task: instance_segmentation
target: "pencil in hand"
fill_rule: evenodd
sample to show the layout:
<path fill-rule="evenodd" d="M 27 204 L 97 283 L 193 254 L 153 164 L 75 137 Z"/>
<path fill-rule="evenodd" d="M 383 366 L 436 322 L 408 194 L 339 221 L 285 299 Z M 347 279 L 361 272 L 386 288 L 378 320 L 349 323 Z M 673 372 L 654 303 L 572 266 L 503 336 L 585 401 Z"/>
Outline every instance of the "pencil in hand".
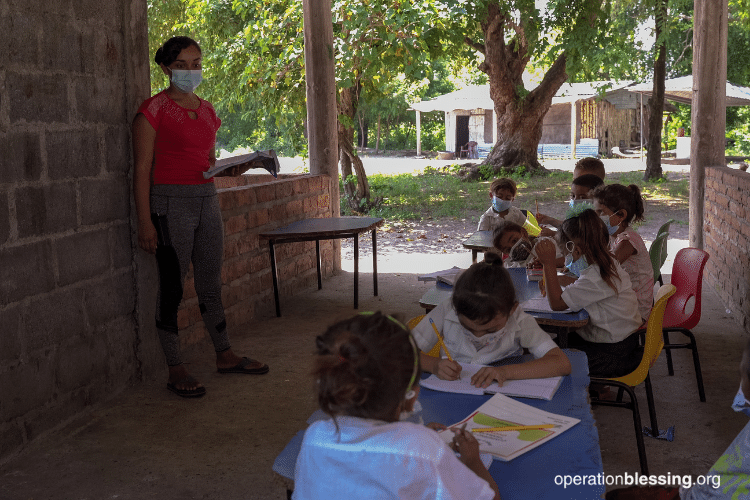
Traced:
<path fill-rule="evenodd" d="M 442 337 L 435 324 L 432 318 L 429 318 L 429 321 L 435 332 L 438 339 L 438 341 L 442 346 L 442 347 L 446 354 L 447 358 L 451 361 L 453 361 L 453 359 L 450 354 L 444 342 Z"/>

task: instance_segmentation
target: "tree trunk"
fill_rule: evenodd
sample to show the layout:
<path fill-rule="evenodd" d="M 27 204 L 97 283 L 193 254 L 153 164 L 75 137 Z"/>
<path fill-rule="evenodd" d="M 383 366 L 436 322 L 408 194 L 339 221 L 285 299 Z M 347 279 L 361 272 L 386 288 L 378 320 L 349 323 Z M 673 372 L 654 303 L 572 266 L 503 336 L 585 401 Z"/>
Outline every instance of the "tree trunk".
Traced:
<path fill-rule="evenodd" d="M 347 203 L 352 210 L 359 212 L 366 212 L 376 204 L 371 202 L 369 185 L 362 161 L 356 154 L 354 148 L 354 118 L 357 108 L 357 85 L 341 90 L 339 94 L 339 114 L 350 118 L 350 126 L 344 126 L 339 118 L 338 128 L 339 159 Z M 352 174 L 356 175 L 356 180 L 352 179 Z"/>
<path fill-rule="evenodd" d="M 657 56 L 655 59 L 652 95 L 649 102 L 650 108 L 648 134 L 646 146 L 647 150 L 647 162 L 643 181 L 659 179 L 664 175 L 661 165 L 661 157 L 662 149 L 661 145 L 665 88 L 666 66 L 666 49 L 665 36 L 667 9 L 668 0 L 657 0 L 655 8 L 655 29 Z"/>
<path fill-rule="evenodd" d="M 381 127 L 381 118 L 379 114 L 378 117 L 377 130 L 376 141 L 375 150 L 375 154 L 378 154 L 379 150 L 380 137 Z"/>
<path fill-rule="evenodd" d="M 567 56 L 561 54 L 546 74 L 541 84 L 525 96 L 518 93 L 524 88 L 522 76 L 530 57 L 528 44 L 523 25 L 514 22 L 512 15 L 502 12 L 498 3 L 489 3 L 486 20 L 481 23 L 485 42 L 483 46 L 467 39 L 467 43 L 485 54 L 485 60 L 479 68 L 487 74 L 490 86 L 490 96 L 494 103 L 497 120 L 498 135 L 495 145 L 484 163 L 491 165 L 496 172 L 502 169 L 513 169 L 522 166 L 531 171 L 545 171 L 538 160 L 537 149 L 542 133 L 543 119 L 550 107 L 553 97 L 568 77 L 565 69 Z M 506 42 L 505 38 L 508 31 L 515 31 L 514 37 Z"/>

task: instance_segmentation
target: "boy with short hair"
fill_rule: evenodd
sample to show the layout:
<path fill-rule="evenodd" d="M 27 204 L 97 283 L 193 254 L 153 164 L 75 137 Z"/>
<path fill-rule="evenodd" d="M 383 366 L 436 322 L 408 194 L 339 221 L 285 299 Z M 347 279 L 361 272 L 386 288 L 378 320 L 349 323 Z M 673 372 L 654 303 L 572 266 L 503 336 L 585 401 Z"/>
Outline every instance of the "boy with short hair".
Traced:
<path fill-rule="evenodd" d="M 605 175 L 605 170 L 603 162 L 600 159 L 592 157 L 587 157 L 582 159 L 581 159 L 575 164 L 573 172 L 573 178 L 575 179 L 580 176 L 586 174 L 591 174 L 595 175 L 604 181 Z"/>
<path fill-rule="evenodd" d="M 504 220 L 507 220 L 523 226 L 527 218 L 522 211 L 512 205 L 514 199 L 517 192 L 517 187 L 514 181 L 508 178 L 498 178 L 491 183 L 489 194 L 492 204 L 490 208 L 481 216 L 477 230 L 480 231 L 491 231 Z"/>

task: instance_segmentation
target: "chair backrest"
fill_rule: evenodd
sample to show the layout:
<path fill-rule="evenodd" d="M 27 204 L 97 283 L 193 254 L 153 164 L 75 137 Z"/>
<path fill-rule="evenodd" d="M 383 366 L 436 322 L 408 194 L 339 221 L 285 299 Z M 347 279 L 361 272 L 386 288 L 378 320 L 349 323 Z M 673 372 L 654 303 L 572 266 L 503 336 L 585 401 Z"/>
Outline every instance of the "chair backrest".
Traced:
<path fill-rule="evenodd" d="M 656 234 L 658 235 L 662 233 L 669 233 L 670 226 L 674 221 L 674 219 L 668 219 L 659 229 Z"/>
<path fill-rule="evenodd" d="M 656 282 L 661 274 L 661 268 L 666 260 L 667 256 L 667 242 L 669 234 L 668 232 L 661 232 L 652 243 L 649 249 L 649 254 L 654 275 L 654 281 Z"/>
<path fill-rule="evenodd" d="M 659 356 L 663 348 L 664 344 L 662 329 L 664 316 L 666 307 L 669 300 L 676 292 L 676 287 L 671 284 L 665 284 L 660 287 L 655 297 L 655 303 L 650 313 L 646 328 L 645 339 L 643 350 L 643 356 L 639 365 L 632 373 L 614 379 L 627 384 L 633 387 L 637 386 L 645 380 L 650 368 Z"/>
<path fill-rule="evenodd" d="M 407 321 L 406 325 L 409 330 L 411 330 L 417 326 L 426 315 L 419 315 Z M 441 346 L 440 342 L 436 342 L 436 343 L 426 354 L 432 357 L 440 357 L 440 352 Z"/>
<path fill-rule="evenodd" d="M 704 251 L 696 248 L 683 248 L 676 254 L 672 269 L 671 283 L 677 287 L 677 293 L 668 303 L 664 321 L 664 327 L 675 327 L 691 329 L 700 321 L 701 313 L 701 301 L 703 270 L 710 255 Z M 688 307 L 692 298 L 693 308 Z"/>

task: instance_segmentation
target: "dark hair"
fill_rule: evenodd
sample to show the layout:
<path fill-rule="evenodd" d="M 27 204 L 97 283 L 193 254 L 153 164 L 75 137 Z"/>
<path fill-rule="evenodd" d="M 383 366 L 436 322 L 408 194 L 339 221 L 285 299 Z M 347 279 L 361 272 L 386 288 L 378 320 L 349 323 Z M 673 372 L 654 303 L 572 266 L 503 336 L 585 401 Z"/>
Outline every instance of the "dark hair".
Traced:
<path fill-rule="evenodd" d="M 410 381 L 415 372 L 415 357 L 418 364 L 418 351 L 406 327 L 392 317 L 377 312 L 358 315 L 331 325 L 325 333 L 316 337 L 316 358 L 312 374 L 317 381 L 318 400 L 320 408 L 330 416 L 346 415 L 395 422 L 397 409 L 403 400 Z M 421 373 L 417 363 L 416 382 Z"/>
<path fill-rule="evenodd" d="M 528 235 L 528 234 L 524 228 L 518 224 L 508 220 L 502 219 L 493 231 L 493 245 L 497 250 L 503 251 L 500 247 L 500 241 L 505 234 L 509 232 L 516 232 Z"/>
<path fill-rule="evenodd" d="M 644 204 L 640 189 L 637 185 L 632 184 L 628 186 L 620 184 L 611 184 L 606 186 L 602 186 L 596 189 L 592 194 L 592 198 L 608 208 L 614 213 L 623 209 L 627 211 L 627 215 L 624 220 L 625 224 L 630 224 L 631 221 L 638 221 L 643 220 L 644 208 Z"/>
<path fill-rule="evenodd" d="M 602 179 L 606 178 L 605 177 L 605 170 L 603 162 L 599 159 L 594 157 L 588 157 L 578 160 L 574 167 L 574 174 L 577 170 L 582 176 L 584 173 L 588 173 L 596 175 Z"/>
<path fill-rule="evenodd" d="M 490 193 L 494 194 L 497 189 L 507 189 L 515 196 L 517 192 L 517 187 L 516 183 L 512 179 L 506 178 L 498 178 L 493 181 L 490 186 Z"/>
<path fill-rule="evenodd" d="M 558 239 L 563 246 L 570 240 L 579 245 L 588 263 L 599 265 L 601 278 L 615 291 L 614 279 L 619 279 L 614 258 L 608 249 L 609 235 L 604 223 L 594 210 L 586 209 L 576 216 L 566 219 L 562 224 L 558 233 Z"/>
<path fill-rule="evenodd" d="M 592 174 L 583 174 L 573 180 L 571 184 L 587 188 L 587 189 L 592 190 L 604 184 L 602 179 L 596 175 Z"/>
<path fill-rule="evenodd" d="M 453 288 L 452 303 L 456 313 L 480 324 L 487 323 L 499 314 L 509 315 L 516 301 L 516 295 L 514 286 L 508 271 L 504 268 L 501 256 L 493 253 L 486 253 L 484 261 L 472 265 L 460 275 Z"/>
<path fill-rule="evenodd" d="M 157 64 L 168 66 L 174 62 L 182 51 L 183 50 L 189 47 L 194 46 L 202 53 L 200 46 L 196 41 L 186 36 L 177 36 L 169 39 L 157 50 L 154 59 Z"/>

